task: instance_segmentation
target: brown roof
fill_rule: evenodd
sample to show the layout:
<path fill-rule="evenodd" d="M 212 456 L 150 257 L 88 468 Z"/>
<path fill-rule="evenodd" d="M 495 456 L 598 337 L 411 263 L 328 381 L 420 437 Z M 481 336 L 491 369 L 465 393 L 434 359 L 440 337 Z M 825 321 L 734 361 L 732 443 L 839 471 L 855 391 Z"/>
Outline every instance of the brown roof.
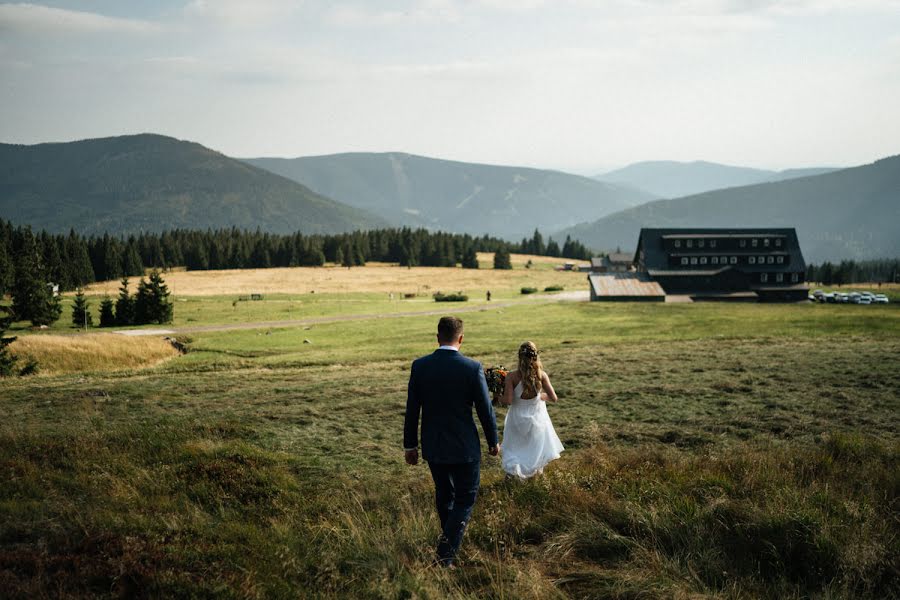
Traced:
<path fill-rule="evenodd" d="M 589 281 L 595 295 L 600 296 L 623 296 L 632 297 L 643 296 L 664 297 L 665 293 L 661 286 L 643 273 L 629 272 L 621 273 L 602 273 L 592 274 L 588 276 Z"/>
<path fill-rule="evenodd" d="M 610 253 L 608 256 L 610 263 L 622 263 L 631 264 L 633 261 L 633 255 L 626 253 Z"/>

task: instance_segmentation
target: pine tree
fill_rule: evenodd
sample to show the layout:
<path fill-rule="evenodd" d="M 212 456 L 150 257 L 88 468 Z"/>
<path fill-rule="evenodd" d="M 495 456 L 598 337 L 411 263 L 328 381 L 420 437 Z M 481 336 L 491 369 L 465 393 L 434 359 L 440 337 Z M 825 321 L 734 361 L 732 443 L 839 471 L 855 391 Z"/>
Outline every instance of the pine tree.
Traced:
<path fill-rule="evenodd" d="M 470 246 L 464 251 L 461 263 L 463 268 L 472 269 L 478 269 L 479 265 L 476 252 L 474 246 Z"/>
<path fill-rule="evenodd" d="M 115 323 L 120 326 L 127 326 L 135 323 L 135 300 L 129 293 L 129 278 L 124 276 L 121 280 L 121 284 L 118 297 L 115 304 Z"/>
<path fill-rule="evenodd" d="M 87 328 L 93 326 L 92 316 L 90 312 L 90 303 L 87 301 L 82 289 L 78 288 L 74 300 L 72 311 L 72 318 L 73 326 L 80 328 L 81 327 Z"/>
<path fill-rule="evenodd" d="M 338 247 L 335 254 L 335 259 L 334 263 L 343 265 L 344 263 L 344 255 L 343 250 L 339 247 Z"/>
<path fill-rule="evenodd" d="M 17 339 L 14 337 L 3 337 L 11 323 L 12 319 L 9 315 L 6 307 L 0 306 L 0 377 L 12 376 L 15 372 L 15 364 L 18 360 L 10 352 L 8 346 Z"/>
<path fill-rule="evenodd" d="M 546 249 L 546 255 L 552 257 L 559 257 L 561 253 L 558 243 L 551 237 L 548 241 Z"/>
<path fill-rule="evenodd" d="M 99 327 L 111 327 L 116 325 L 116 320 L 114 312 L 114 304 L 111 298 L 107 296 L 101 301 L 100 308 L 100 320 Z"/>
<path fill-rule="evenodd" d="M 510 253 L 506 245 L 500 245 L 496 251 L 495 250 L 493 268 L 507 270 L 512 269 Z"/>
<path fill-rule="evenodd" d="M 145 283 L 142 279 L 138 289 L 135 311 L 136 319 L 140 318 L 139 323 L 155 323 L 162 324 L 171 322 L 173 318 L 173 305 L 169 298 L 170 293 L 159 271 L 155 269 L 149 274 L 149 281 Z"/>
<path fill-rule="evenodd" d="M 13 313 L 18 320 L 30 320 L 34 326 L 49 325 L 59 318 L 62 310 L 58 299 L 53 292 L 52 285 L 47 280 L 45 271 L 41 262 L 41 256 L 34 238 L 29 230 L 24 231 L 22 245 L 15 268 L 15 279 L 12 292 L 13 302 Z"/>
<path fill-rule="evenodd" d="M 341 253 L 342 260 L 341 265 L 349 268 L 354 265 L 354 253 L 349 241 L 345 245 Z"/>

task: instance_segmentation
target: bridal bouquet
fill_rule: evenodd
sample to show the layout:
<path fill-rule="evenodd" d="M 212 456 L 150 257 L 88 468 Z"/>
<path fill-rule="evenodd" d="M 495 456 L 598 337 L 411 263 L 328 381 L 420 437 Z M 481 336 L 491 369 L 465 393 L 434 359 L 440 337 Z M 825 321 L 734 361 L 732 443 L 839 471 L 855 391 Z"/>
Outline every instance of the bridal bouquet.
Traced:
<path fill-rule="evenodd" d="M 484 372 L 487 383 L 488 389 L 492 396 L 492 404 L 497 405 L 504 390 L 504 385 L 508 370 L 500 366 L 486 368 Z"/>

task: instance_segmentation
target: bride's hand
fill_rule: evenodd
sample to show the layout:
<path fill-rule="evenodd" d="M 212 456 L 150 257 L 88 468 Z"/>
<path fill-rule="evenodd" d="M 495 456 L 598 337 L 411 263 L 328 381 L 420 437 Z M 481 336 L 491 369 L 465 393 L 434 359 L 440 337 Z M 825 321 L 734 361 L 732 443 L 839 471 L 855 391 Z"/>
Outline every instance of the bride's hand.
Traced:
<path fill-rule="evenodd" d="M 546 403 L 548 400 L 548 394 L 545 392 L 541 392 L 540 395 L 540 399 Z"/>

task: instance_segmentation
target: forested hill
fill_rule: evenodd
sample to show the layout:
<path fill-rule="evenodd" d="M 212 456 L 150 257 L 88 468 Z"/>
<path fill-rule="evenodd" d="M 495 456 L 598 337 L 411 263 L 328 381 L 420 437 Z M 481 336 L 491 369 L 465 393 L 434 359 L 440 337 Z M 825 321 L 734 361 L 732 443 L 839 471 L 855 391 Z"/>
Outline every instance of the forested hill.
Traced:
<path fill-rule="evenodd" d="M 61 143 L 40 144 L 31 146 L 0 144 L 0 216 L 13 222 L 60 233 L 72 228 L 81 233 L 123 233 L 191 228 L 235 227 L 282 233 L 294 232 L 317 233 L 339 232 L 385 226 L 385 221 L 364 211 L 335 202 L 295 182 L 228 157 L 197 144 L 159 135 L 143 134 Z"/>
<path fill-rule="evenodd" d="M 719 189 L 785 180 L 822 174 L 836 170 L 831 168 L 813 168 L 776 171 L 733 166 L 703 161 L 686 162 L 668 161 L 644 161 L 595 177 L 595 179 L 617 184 L 632 186 L 652 194 L 659 198 L 673 198 L 696 194 Z"/>
<path fill-rule="evenodd" d="M 637 190 L 556 171 L 459 162 L 399 153 L 348 153 L 291 159 L 269 158 L 244 159 L 249 163 L 301 182 L 320 193 L 341 202 L 373 212 L 399 225 L 418 226 L 477 235 L 487 234 L 516 239 L 529 235 L 537 228 L 545 231 L 563 228 L 651 200 L 653 196 Z"/>
<path fill-rule="evenodd" d="M 900 154 L 871 164 L 804 178 L 721 190 L 669 200 L 656 201 L 565 230 L 555 235 L 558 239 L 568 234 L 597 250 L 617 248 L 634 249 L 640 227 L 796 227 L 806 261 L 816 262 L 900 256 Z"/>

